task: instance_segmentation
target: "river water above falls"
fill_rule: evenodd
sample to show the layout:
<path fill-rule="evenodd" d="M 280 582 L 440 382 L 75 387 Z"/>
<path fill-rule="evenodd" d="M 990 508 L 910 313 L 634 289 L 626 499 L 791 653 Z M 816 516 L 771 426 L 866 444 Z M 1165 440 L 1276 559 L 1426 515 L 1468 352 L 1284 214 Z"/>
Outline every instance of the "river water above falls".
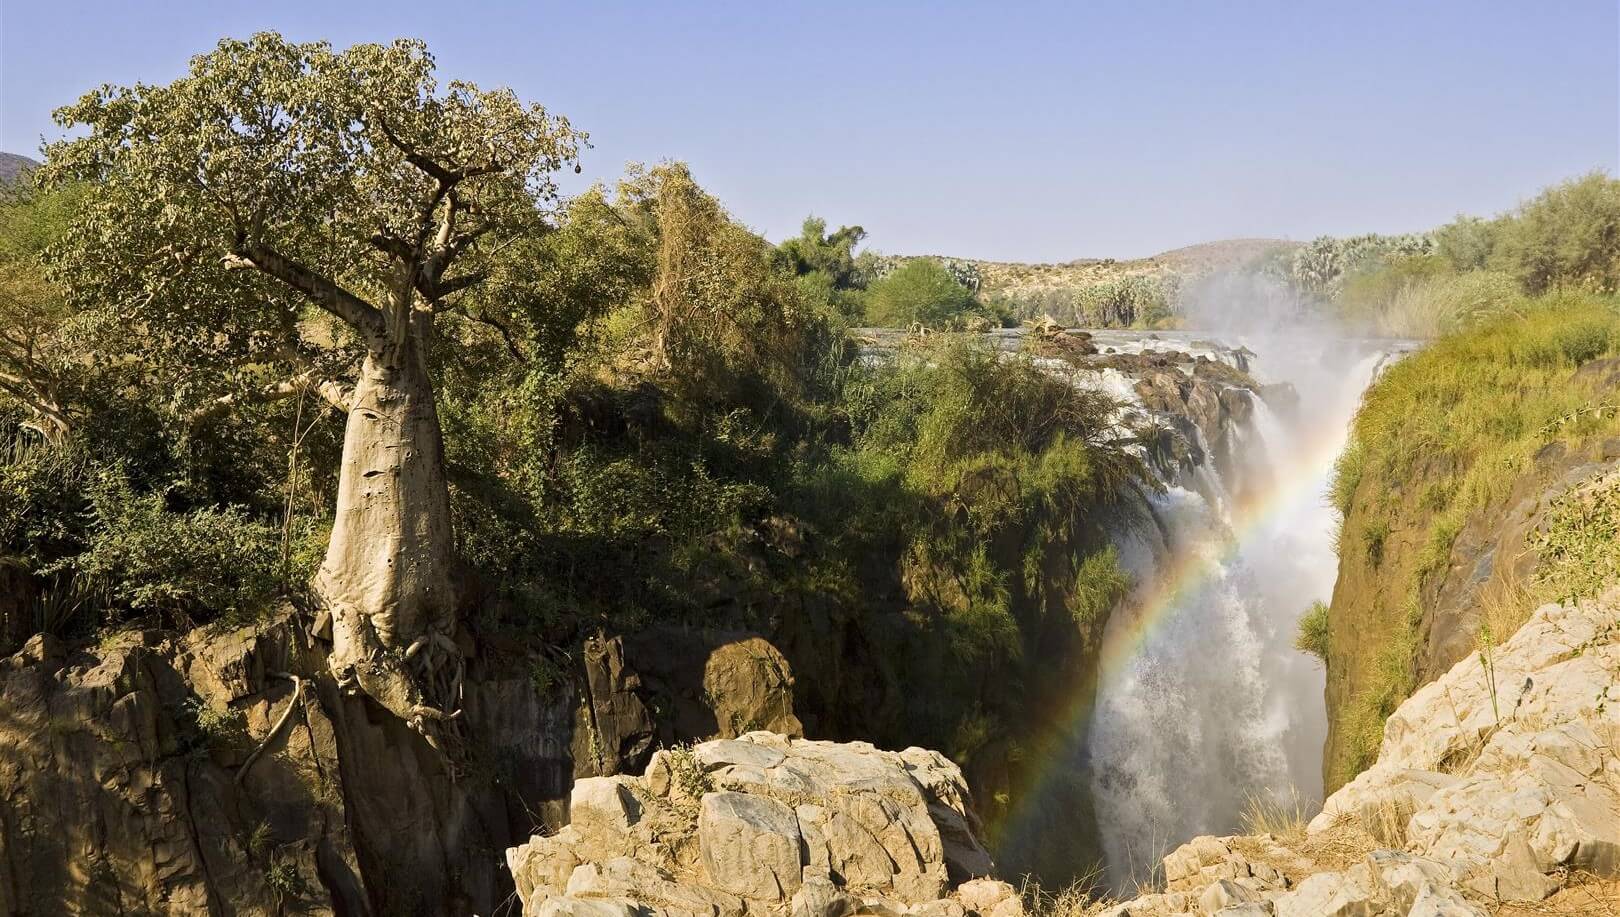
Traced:
<path fill-rule="evenodd" d="M 1165 851 L 1195 836 L 1235 832 L 1245 806 L 1256 798 L 1309 806 L 1322 797 L 1321 759 L 1326 727 L 1321 664 L 1294 648 L 1297 622 L 1313 601 L 1329 599 L 1338 567 L 1333 541 L 1336 520 L 1328 499 L 1328 483 L 1361 394 L 1400 343 L 1295 337 L 1226 338 L 1211 353 L 1230 362 L 1233 347 L 1257 382 L 1291 384 L 1298 402 L 1281 406 L 1256 397 L 1251 413 L 1229 431 L 1237 443 L 1225 468 L 1209 460 L 1167 482 L 1164 492 L 1152 497 L 1159 532 L 1121 538 L 1122 558 L 1139 583 L 1127 607 L 1114 613 L 1105 636 L 1096 703 L 1083 744 L 1111 886 L 1123 890 L 1148 877 Z M 1196 353 L 1211 346 L 1192 335 L 1098 333 L 1095 344 L 1122 350 L 1173 348 Z"/>

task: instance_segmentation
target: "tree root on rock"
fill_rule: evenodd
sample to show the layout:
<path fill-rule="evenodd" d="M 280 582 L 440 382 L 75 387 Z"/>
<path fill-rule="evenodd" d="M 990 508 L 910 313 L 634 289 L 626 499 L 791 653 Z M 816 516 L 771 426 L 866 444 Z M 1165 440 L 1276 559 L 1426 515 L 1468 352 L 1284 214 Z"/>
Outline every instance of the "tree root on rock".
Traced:
<path fill-rule="evenodd" d="M 454 758 L 453 750 L 463 744 L 460 727 L 465 661 L 459 646 L 447 635 L 435 629 L 420 635 L 402 650 L 387 648 L 363 615 L 333 613 L 335 639 L 329 665 L 340 688 L 351 694 L 365 694 L 405 722 L 436 750 L 448 758 Z"/>
<path fill-rule="evenodd" d="M 293 696 L 279 718 L 275 722 L 265 737 L 249 755 L 238 770 L 234 778 L 234 782 L 239 788 L 252 766 L 289 721 L 294 710 L 300 707 L 303 693 L 305 680 L 296 675 L 282 672 L 271 673 L 273 677 L 289 679 L 294 682 L 295 688 Z"/>

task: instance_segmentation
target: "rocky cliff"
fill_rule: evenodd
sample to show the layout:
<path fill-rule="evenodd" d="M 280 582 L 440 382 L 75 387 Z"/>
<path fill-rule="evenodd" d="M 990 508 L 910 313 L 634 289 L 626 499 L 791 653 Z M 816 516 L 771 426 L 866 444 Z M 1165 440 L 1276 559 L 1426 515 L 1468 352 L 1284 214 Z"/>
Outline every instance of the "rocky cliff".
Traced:
<path fill-rule="evenodd" d="M 1555 913 L 1611 914 L 1620 906 L 1620 591 L 1599 600 L 1544 606 L 1487 663 L 1467 658 L 1418 692 L 1389 717 L 1377 763 L 1332 795 L 1308 826 L 1277 821 L 1272 834 L 1196 838 L 1163 859 L 1164 890 L 1111 906 L 1109 917 L 1205 914 L 1316 917 L 1320 915 L 1453 915 Z"/>
<path fill-rule="evenodd" d="M 755 635 L 721 632 L 648 632 L 644 637 L 683 649 L 676 658 L 608 639 L 587 642 L 576 665 L 559 667 L 542 651 L 488 641 L 473 658 L 466 680 L 464 747 L 447 757 L 427 747 L 413 731 L 362 698 L 341 693 L 326 674 L 324 641 L 290 609 L 253 628 L 205 628 L 179 636 L 131 630 L 78 646 L 40 634 L 0 664 L 0 914 L 489 914 L 512 890 L 499 852 L 541 827 L 562 825 L 573 779 L 644 766 L 657 744 L 690 736 L 731 735 L 758 725 L 793 733 L 792 677 L 779 653 Z"/>

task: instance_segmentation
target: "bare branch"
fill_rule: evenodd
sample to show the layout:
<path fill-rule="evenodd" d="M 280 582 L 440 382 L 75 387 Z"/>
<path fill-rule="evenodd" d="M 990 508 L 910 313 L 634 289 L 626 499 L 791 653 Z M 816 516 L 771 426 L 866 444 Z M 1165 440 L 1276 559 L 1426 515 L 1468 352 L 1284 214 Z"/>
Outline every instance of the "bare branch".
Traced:
<path fill-rule="evenodd" d="M 467 316 L 473 320 L 494 328 L 502 338 L 509 352 L 521 363 L 528 363 L 528 358 L 519 346 L 512 331 L 502 322 L 488 315 L 467 313 Z"/>
<path fill-rule="evenodd" d="M 287 380 L 271 383 L 250 393 L 232 393 L 215 398 L 190 413 L 186 419 L 193 424 L 220 416 L 247 402 L 270 402 L 293 397 L 301 391 L 313 391 L 334 408 L 347 413 L 352 407 L 353 389 L 337 380 L 322 378 L 316 369 L 310 369 Z"/>
<path fill-rule="evenodd" d="M 349 324 L 375 345 L 387 335 L 384 318 L 380 310 L 344 289 L 330 279 L 261 243 L 247 241 L 222 260 L 226 267 L 235 269 L 254 268 L 280 280 L 302 293 L 326 310 Z"/>

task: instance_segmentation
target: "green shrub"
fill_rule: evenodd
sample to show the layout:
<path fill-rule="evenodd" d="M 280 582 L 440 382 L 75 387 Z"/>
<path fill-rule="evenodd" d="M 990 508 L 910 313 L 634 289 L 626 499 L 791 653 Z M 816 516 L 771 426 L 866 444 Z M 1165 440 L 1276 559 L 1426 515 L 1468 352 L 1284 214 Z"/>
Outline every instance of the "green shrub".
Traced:
<path fill-rule="evenodd" d="M 14 439 L 6 454 L 0 458 L 0 554 L 18 558 L 31 569 L 40 569 L 83 549 L 86 538 L 87 499 L 84 492 L 89 479 L 89 463 L 81 451 L 73 447 L 56 448 L 40 444 L 36 439 Z"/>
<path fill-rule="evenodd" d="M 917 258 L 909 261 L 870 285 L 865 300 L 866 320 L 869 324 L 882 327 L 903 328 L 918 323 L 930 328 L 942 328 L 976 311 L 977 304 L 972 291 L 966 287 L 943 265 L 935 259 Z"/>
<path fill-rule="evenodd" d="M 71 567 L 104 587 L 111 598 L 137 612 L 178 613 L 186 618 L 207 619 L 217 615 L 236 621 L 247 620 L 266 608 L 284 589 L 280 556 L 281 532 L 277 527 L 256 521 L 238 507 L 210 507 L 183 512 L 169 511 L 161 494 L 134 494 L 117 476 L 109 475 L 91 491 L 95 521 L 87 551 L 71 560 Z"/>
<path fill-rule="evenodd" d="M 1323 662 L 1327 662 L 1330 646 L 1331 632 L 1329 612 L 1329 605 L 1322 601 L 1315 601 L 1298 622 L 1295 643 L 1296 649 L 1316 657 Z"/>
<path fill-rule="evenodd" d="M 1111 544 L 1102 550 L 1087 556 L 1080 566 L 1075 577 L 1075 593 L 1070 602 L 1070 609 L 1077 623 L 1084 625 L 1094 622 L 1107 613 L 1126 597 L 1132 585 L 1131 577 L 1119 566 L 1117 549 Z"/>
<path fill-rule="evenodd" d="M 1467 216 L 1460 216 L 1455 221 L 1440 228 L 1433 233 L 1436 253 L 1446 261 L 1455 272 L 1476 271 L 1486 267 L 1495 248 L 1500 222 Z"/>
<path fill-rule="evenodd" d="M 1603 588 L 1620 580 L 1620 478 L 1608 475 L 1595 482 L 1573 489 L 1556 499 L 1547 513 L 1545 522 L 1529 539 L 1539 558 L 1532 601 L 1564 601 L 1597 595 Z"/>
<path fill-rule="evenodd" d="M 1558 289 L 1581 289 L 1607 293 L 1620 289 L 1620 182 L 1600 173 L 1592 173 L 1548 189 L 1499 223 L 1490 262 L 1515 276 L 1527 292 L 1536 293 Z"/>

